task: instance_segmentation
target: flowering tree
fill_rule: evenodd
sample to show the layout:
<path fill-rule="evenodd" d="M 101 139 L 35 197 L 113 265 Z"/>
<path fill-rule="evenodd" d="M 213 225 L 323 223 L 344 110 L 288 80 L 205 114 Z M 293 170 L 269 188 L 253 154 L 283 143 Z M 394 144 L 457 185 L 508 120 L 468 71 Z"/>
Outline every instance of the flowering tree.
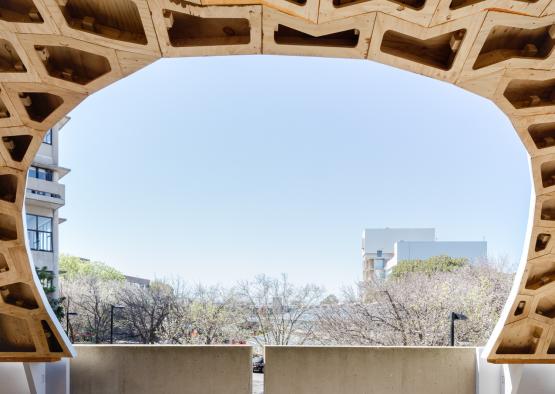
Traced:
<path fill-rule="evenodd" d="M 458 343 L 472 345 L 484 345 L 497 320 L 509 293 L 512 282 L 512 276 L 486 264 L 474 265 L 466 264 L 458 268 L 441 271 L 421 272 L 411 270 L 381 282 L 365 283 L 345 291 L 344 302 L 335 304 L 323 305 L 318 309 L 318 338 L 321 343 L 358 345 L 445 346 L 449 344 L 450 312 L 464 313 L 469 319 L 459 323 L 456 331 Z"/>
<path fill-rule="evenodd" d="M 252 317 L 252 336 L 259 345 L 276 345 L 303 344 L 313 338 L 316 323 L 313 314 L 314 308 L 322 301 L 323 289 L 315 285 L 309 284 L 297 287 L 290 282 L 285 274 L 278 278 L 273 278 L 262 275 L 256 277 L 254 281 L 245 281 L 240 283 L 237 290 L 242 301 L 248 308 Z"/>

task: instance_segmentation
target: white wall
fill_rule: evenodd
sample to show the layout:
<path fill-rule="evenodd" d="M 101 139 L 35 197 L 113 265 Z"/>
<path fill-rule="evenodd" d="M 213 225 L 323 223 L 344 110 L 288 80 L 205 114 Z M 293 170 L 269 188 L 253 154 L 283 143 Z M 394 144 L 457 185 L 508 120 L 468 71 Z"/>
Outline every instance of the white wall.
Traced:
<path fill-rule="evenodd" d="M 550 394 L 555 393 L 555 365 L 545 364 L 546 365 L 538 364 L 522 365 L 522 375 L 519 383 L 518 394 Z"/>
<path fill-rule="evenodd" d="M 29 386 L 25 372 L 23 363 L 9 362 L 0 363 L 0 379 L 1 385 L 0 392 L 14 394 L 30 394 Z"/>
<path fill-rule="evenodd" d="M 475 360 L 475 349 L 454 347 L 316 347 L 266 346 L 265 351 L 265 394 L 474 394 L 476 385 Z"/>
<path fill-rule="evenodd" d="M 225 346 L 132 345 L 76 345 L 77 357 L 70 361 L 71 394 L 171 394 L 175 393 L 186 394 L 252 394 L 251 382 L 252 376 L 251 347 L 239 345 Z"/>
<path fill-rule="evenodd" d="M 435 229 L 431 228 L 413 228 L 409 229 L 397 228 L 386 228 L 384 229 L 365 229 L 363 233 L 362 245 L 363 253 L 376 253 L 377 250 L 381 250 L 384 253 L 394 253 L 394 243 L 402 240 L 407 241 L 435 241 Z"/>
<path fill-rule="evenodd" d="M 456 258 L 467 258 L 471 261 L 482 259 L 487 257 L 487 242 L 483 241 L 462 241 L 458 242 L 452 241 L 423 242 L 415 241 L 409 242 L 403 241 L 399 241 L 396 246 L 397 252 L 396 257 L 397 261 L 406 260 L 427 259 L 434 256 L 445 255 Z"/>

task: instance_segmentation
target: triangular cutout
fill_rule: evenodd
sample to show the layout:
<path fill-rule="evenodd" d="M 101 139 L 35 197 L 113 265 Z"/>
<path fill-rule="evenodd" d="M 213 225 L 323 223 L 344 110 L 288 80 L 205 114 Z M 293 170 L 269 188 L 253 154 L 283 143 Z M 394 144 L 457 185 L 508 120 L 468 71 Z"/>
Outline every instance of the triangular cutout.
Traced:
<path fill-rule="evenodd" d="M 59 107 L 63 104 L 63 99 L 56 95 L 48 93 L 36 92 L 29 92 L 27 93 L 20 93 L 20 98 L 25 108 L 30 119 L 37 122 L 42 122 Z"/>
<path fill-rule="evenodd" d="M 11 73 L 26 72 L 26 69 L 24 65 L 12 44 L 8 41 L 0 38 L 0 72 L 5 73 Z"/>
<path fill-rule="evenodd" d="M 0 274 L 5 272 L 9 271 L 9 266 L 7 261 L 5 257 L 1 252 L 0 254 Z"/>
<path fill-rule="evenodd" d="M 63 351 L 63 350 L 55 335 L 54 334 L 49 325 L 45 320 L 42 320 L 41 323 L 43 330 L 49 349 L 50 352 L 54 352 L 58 353 Z"/>
<path fill-rule="evenodd" d="M 0 119 L 5 119 L 10 117 L 11 115 L 3 101 L 0 98 Z"/>
<path fill-rule="evenodd" d="M 3 144 L 9 153 L 12 159 L 17 162 L 21 162 L 25 156 L 33 138 L 31 135 L 17 135 L 15 136 L 10 136 L 2 137 Z"/>

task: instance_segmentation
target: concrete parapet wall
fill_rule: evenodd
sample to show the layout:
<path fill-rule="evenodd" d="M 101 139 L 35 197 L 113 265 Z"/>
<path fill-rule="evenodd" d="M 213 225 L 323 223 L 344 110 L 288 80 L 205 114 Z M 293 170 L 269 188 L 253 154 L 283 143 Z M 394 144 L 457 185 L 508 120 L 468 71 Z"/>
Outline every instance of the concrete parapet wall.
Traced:
<path fill-rule="evenodd" d="M 476 387 L 475 356 L 475 348 L 348 347 L 290 347 L 268 346 L 265 351 L 266 366 L 265 371 L 265 394 L 338 394 L 342 393 L 355 394 L 465 394 L 475 393 Z"/>
<path fill-rule="evenodd" d="M 251 346 L 193 346 L 151 345 L 76 345 L 77 357 L 71 360 L 71 394 L 101 393 L 106 394 L 140 394 L 171 393 L 194 394 L 250 394 L 252 377 Z"/>

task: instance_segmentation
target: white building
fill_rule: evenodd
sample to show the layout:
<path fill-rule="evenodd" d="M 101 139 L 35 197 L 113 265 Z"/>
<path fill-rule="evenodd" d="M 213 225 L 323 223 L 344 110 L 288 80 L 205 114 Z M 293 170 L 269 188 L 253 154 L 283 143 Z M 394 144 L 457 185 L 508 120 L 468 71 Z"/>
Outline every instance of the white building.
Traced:
<path fill-rule="evenodd" d="M 366 282 L 375 278 L 381 279 L 385 278 L 399 261 L 406 260 L 423 260 L 435 256 L 446 255 L 456 258 L 466 258 L 471 262 L 487 258 L 487 241 L 436 241 L 435 229 L 431 228 L 395 229 L 387 228 L 384 229 L 365 229 L 362 236 L 363 278 Z"/>
<path fill-rule="evenodd" d="M 58 210 L 65 205 L 65 185 L 58 182 L 71 171 L 59 165 L 59 132 L 70 119 L 66 117 L 50 130 L 47 133 L 29 170 L 26 188 L 26 197 L 25 201 L 27 234 L 35 266 L 39 268 L 45 268 L 53 274 L 54 278 L 50 285 L 58 287 L 59 259 L 59 224 L 66 220 L 59 217 Z"/>

